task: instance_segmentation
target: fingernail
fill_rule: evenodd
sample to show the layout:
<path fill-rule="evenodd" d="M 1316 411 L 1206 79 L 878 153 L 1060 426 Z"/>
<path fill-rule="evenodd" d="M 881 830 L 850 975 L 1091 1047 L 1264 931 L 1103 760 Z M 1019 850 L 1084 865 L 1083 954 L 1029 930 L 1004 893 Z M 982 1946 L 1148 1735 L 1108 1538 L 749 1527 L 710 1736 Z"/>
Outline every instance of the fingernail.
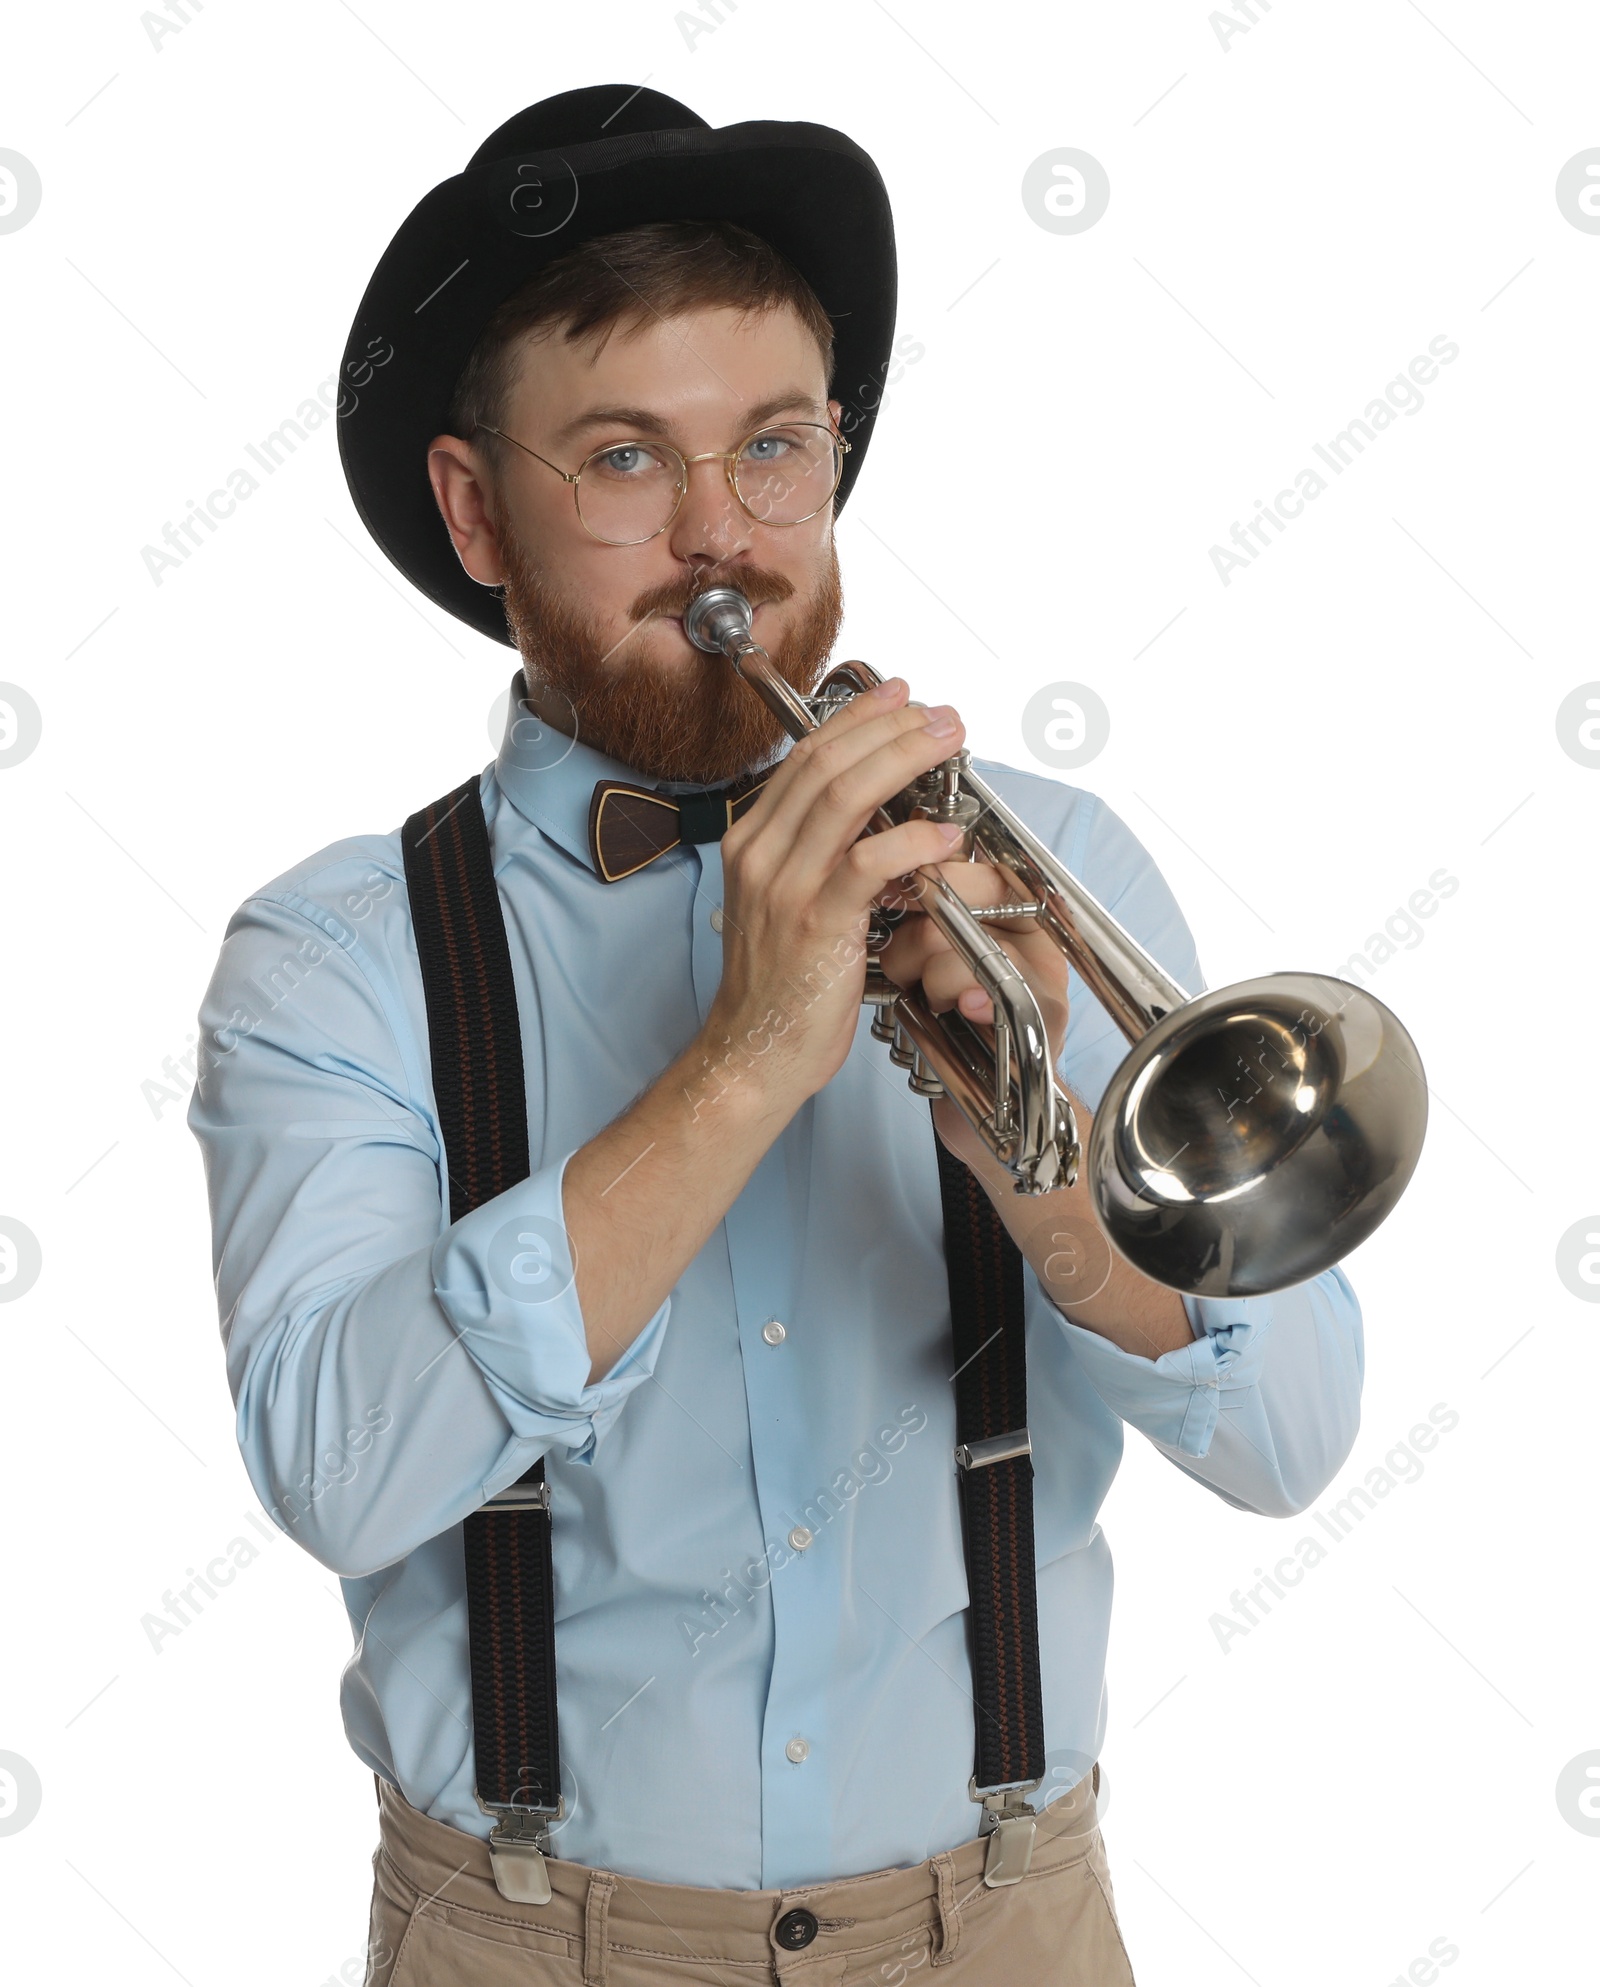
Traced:
<path fill-rule="evenodd" d="M 932 735 L 938 737 L 948 736 L 958 730 L 958 722 L 953 708 L 947 705 L 934 707 L 924 728 Z"/>
<path fill-rule="evenodd" d="M 877 698 L 886 700 L 892 698 L 903 685 L 903 680 L 897 677 L 891 677 L 875 687 L 870 694 Z"/>
<path fill-rule="evenodd" d="M 949 823 L 940 825 L 940 833 L 948 842 L 953 843 L 961 839 L 964 833 L 963 829 L 959 824 Z"/>

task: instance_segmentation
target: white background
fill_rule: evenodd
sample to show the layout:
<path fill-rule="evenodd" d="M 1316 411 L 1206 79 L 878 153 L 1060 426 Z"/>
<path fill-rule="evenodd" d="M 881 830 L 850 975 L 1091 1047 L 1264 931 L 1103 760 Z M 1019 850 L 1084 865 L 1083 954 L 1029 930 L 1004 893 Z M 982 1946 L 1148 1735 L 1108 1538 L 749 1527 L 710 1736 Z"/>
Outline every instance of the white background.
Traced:
<path fill-rule="evenodd" d="M 7 679 L 40 705 L 43 742 L 0 778 L 9 959 L 1 1210 L 40 1238 L 44 1273 L 0 1318 L 5 1536 L 0 1742 L 41 1776 L 39 1816 L 0 1841 L 6 1968 L 15 1978 L 316 1987 L 363 1951 L 375 1824 L 372 1781 L 344 1745 L 335 1692 L 350 1640 L 332 1576 L 281 1539 L 157 1655 L 140 1619 L 240 1534 L 255 1503 L 237 1455 L 217 1331 L 203 1172 L 179 1102 L 155 1114 L 141 1087 L 185 1049 L 229 913 L 256 884 L 338 836 L 383 830 L 484 762 L 511 658 L 416 596 L 368 541 L 345 494 L 331 422 L 158 587 L 140 553 L 333 372 L 369 269 L 410 207 L 522 104 L 570 86 L 648 80 L 719 125 L 758 115 L 838 124 L 879 160 L 900 230 L 901 327 L 926 349 L 895 386 L 840 533 L 852 652 L 959 706 L 980 754 L 1032 766 L 1019 715 L 1043 684 L 1088 683 L 1111 710 L 1110 745 L 1072 779 L 1104 795 L 1146 843 L 1180 896 L 1211 984 L 1282 967 L 1336 971 L 1442 865 L 1461 886 L 1372 982 L 1416 1034 L 1435 1095 L 1427 1152 L 1399 1212 L 1347 1265 L 1366 1314 L 1364 1426 L 1324 1511 L 1442 1402 L 1460 1424 L 1269 1617 L 1222 1649 L 1210 1618 L 1315 1524 L 1237 1513 L 1132 1438 L 1103 1520 L 1117 1557 L 1105 1835 L 1140 1987 L 1384 1987 L 1441 1940 L 1454 1983 L 1589 1977 L 1599 1844 L 1558 1810 L 1560 1769 L 1600 1744 L 1595 1678 L 1593 1404 L 1600 1316 L 1557 1278 L 1558 1240 L 1595 1210 L 1592 853 L 1600 774 L 1560 749 L 1557 706 L 1593 677 L 1594 330 L 1600 242 L 1557 209 L 1560 166 L 1600 140 L 1600 32 L 1589 10 L 1393 0 L 1354 10 L 1282 0 L 1224 47 L 1203 0 L 1041 10 L 747 0 L 691 41 L 669 1 L 595 8 L 327 0 L 285 10 L 213 0 L 155 47 L 135 0 L 19 12 L 0 79 L 0 144 L 34 162 L 44 199 L 29 225 L 3 235 Z M 1442 334 L 1461 348 L 1425 396 L 1226 586 L 1209 553 Z M 1026 168 L 1063 145 L 1091 152 L 1112 184 L 1106 217 L 1076 236 L 1046 231 L 1023 207 Z M 971 447 L 965 487 L 936 487 L 955 426 Z"/>

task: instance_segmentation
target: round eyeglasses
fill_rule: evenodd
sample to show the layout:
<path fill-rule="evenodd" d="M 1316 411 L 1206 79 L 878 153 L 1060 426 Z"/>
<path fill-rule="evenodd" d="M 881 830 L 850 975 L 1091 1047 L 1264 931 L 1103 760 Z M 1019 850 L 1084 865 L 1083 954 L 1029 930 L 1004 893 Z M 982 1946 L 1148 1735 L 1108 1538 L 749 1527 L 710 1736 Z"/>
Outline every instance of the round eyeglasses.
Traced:
<path fill-rule="evenodd" d="M 593 451 L 574 473 L 566 471 L 498 429 L 479 423 L 478 430 L 499 436 L 551 469 L 573 488 L 579 522 L 593 538 L 611 545 L 643 543 L 669 528 L 687 492 L 690 463 L 722 460 L 733 496 L 753 519 L 767 525 L 786 526 L 804 523 L 824 510 L 836 491 L 850 443 L 821 423 L 795 422 L 766 427 L 749 435 L 733 450 L 687 456 L 661 441 L 629 440 L 609 443 Z"/>

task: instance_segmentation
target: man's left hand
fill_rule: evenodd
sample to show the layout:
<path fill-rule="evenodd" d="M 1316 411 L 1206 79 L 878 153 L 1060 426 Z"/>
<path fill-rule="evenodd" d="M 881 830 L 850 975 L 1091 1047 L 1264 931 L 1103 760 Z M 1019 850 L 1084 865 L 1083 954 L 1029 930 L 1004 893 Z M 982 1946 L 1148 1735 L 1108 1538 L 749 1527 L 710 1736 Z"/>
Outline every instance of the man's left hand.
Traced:
<path fill-rule="evenodd" d="M 885 975 L 904 989 L 920 988 L 926 1004 L 934 1014 L 954 1009 L 979 1025 L 994 1021 L 993 1005 L 960 952 L 948 940 L 918 902 L 913 901 L 880 957 Z M 1050 1044 L 1053 1065 L 1060 1062 L 1068 1020 L 1068 962 L 1059 945 L 1030 918 L 1018 920 L 984 920 L 986 929 L 1011 957 L 1035 994 Z M 986 861 L 957 859 L 934 865 L 968 905 L 989 906 L 1020 900 L 1002 872 Z M 994 1168 L 993 1155 L 949 1099 L 938 1102 L 933 1115 L 942 1140 L 970 1165 Z"/>
<path fill-rule="evenodd" d="M 1060 1186 L 1041 1196 L 1018 1195 L 1013 1178 L 948 1095 L 933 1101 L 932 1116 L 941 1143 L 973 1172 L 1046 1295 L 1070 1321 L 1106 1338 L 1123 1351 L 1153 1361 L 1193 1342 L 1194 1332 L 1178 1292 L 1141 1274 L 1106 1241 L 1083 1170 L 1073 1188 Z M 884 971 L 899 987 L 914 988 L 919 980 L 930 1010 L 939 1013 L 954 1008 L 978 1024 L 993 1020 L 992 1005 L 957 952 L 924 912 L 913 905 L 880 956 Z M 1054 1063 L 1059 1066 L 1068 1021 L 1068 960 L 1053 940 L 1031 919 L 984 921 L 1024 975 L 1038 1000 Z M 936 865 L 966 903 L 978 906 L 1023 900 L 991 863 L 955 860 Z M 1094 1118 L 1082 1100 L 1074 1099 L 1078 1131 L 1087 1151 Z"/>

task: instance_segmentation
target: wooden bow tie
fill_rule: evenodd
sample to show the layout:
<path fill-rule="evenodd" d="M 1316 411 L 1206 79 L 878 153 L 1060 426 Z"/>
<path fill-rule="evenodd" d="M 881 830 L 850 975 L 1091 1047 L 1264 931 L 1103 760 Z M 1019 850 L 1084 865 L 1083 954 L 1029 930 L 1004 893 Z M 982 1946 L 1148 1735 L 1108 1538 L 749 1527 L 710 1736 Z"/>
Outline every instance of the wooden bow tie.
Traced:
<path fill-rule="evenodd" d="M 591 854 L 596 872 L 607 884 L 631 875 L 680 844 L 719 840 L 772 777 L 769 772 L 698 792 L 671 794 L 616 780 L 600 780 L 593 790 L 588 823 Z"/>

